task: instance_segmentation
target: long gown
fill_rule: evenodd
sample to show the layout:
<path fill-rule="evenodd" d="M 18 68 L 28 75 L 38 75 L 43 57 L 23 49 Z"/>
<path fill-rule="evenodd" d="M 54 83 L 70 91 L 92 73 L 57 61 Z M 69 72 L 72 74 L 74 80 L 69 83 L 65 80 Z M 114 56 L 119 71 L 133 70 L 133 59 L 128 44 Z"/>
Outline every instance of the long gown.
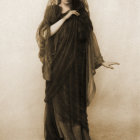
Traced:
<path fill-rule="evenodd" d="M 46 104 L 45 108 L 44 119 L 44 132 L 45 140 L 61 140 L 59 139 L 68 140 L 90 140 L 88 123 L 87 114 L 87 98 L 86 92 L 87 86 L 86 82 L 87 66 L 86 68 L 88 48 L 87 46 L 90 33 L 90 27 L 86 26 L 92 23 L 86 18 L 80 17 L 79 18 L 73 15 L 68 19 L 54 35 L 47 40 L 51 44 L 51 48 L 47 48 L 47 53 L 51 54 L 50 58 L 51 62 L 50 70 L 51 72 L 50 76 L 51 80 L 46 80 L 45 98 L 44 100 Z M 54 23 L 58 20 L 62 18 L 67 14 L 67 12 L 62 14 L 60 7 L 56 4 L 55 9 L 57 14 L 55 18 L 56 20 L 48 22 L 48 26 Z M 81 16 L 85 14 L 81 9 Z M 100 66 L 102 61 L 101 60 L 98 66 Z"/>

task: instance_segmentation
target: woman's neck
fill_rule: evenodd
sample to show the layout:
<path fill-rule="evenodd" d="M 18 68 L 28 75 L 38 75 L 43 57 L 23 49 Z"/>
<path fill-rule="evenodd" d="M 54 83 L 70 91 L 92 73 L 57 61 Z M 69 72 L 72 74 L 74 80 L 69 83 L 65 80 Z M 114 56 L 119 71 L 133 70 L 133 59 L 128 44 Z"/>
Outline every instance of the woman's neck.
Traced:
<path fill-rule="evenodd" d="M 59 6 L 62 7 L 62 13 L 64 13 L 71 9 L 71 5 L 63 3 L 60 3 Z"/>

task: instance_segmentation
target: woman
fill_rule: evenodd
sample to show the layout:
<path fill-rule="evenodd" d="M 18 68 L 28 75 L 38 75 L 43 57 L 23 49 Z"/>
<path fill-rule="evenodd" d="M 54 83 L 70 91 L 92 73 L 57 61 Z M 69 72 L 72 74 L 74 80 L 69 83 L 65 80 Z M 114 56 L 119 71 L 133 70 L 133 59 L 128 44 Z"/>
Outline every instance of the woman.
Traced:
<path fill-rule="evenodd" d="M 92 96 L 95 92 L 95 86 L 93 77 L 96 69 L 102 65 L 108 68 L 114 69 L 111 65 L 118 64 L 118 63 L 109 62 L 105 62 L 101 55 L 95 35 L 93 31 L 93 27 L 90 18 L 88 7 L 86 0 L 49 0 L 45 13 L 44 18 L 40 25 L 38 29 L 36 38 L 40 49 L 39 53 L 39 57 L 43 65 L 42 68 L 43 77 L 46 81 L 45 99 L 44 100 L 46 104 L 45 110 L 44 121 L 44 132 L 45 140 L 61 140 L 59 139 L 68 140 L 90 140 L 88 124 L 87 115 L 86 109 L 90 102 Z"/>

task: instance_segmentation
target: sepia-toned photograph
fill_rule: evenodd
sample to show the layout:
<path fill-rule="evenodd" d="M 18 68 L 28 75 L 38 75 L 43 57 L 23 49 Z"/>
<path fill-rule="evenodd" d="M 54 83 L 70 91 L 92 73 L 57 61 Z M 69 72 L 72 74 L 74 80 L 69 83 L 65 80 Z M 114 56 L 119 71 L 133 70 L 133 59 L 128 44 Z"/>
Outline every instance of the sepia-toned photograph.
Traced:
<path fill-rule="evenodd" d="M 140 140 L 140 67 L 139 63 L 140 55 L 140 1 L 124 0 L 56 0 L 18 0 L 12 1 L 2 0 L 0 3 L 0 29 L 1 33 L 0 38 L 0 71 L 1 75 L 0 86 L 0 140 Z"/>

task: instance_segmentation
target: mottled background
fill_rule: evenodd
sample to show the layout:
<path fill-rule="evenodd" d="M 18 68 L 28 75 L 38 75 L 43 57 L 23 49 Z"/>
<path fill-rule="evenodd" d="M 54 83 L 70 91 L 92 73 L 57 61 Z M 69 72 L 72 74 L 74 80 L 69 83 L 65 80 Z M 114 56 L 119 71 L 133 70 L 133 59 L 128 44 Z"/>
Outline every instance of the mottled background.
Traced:
<path fill-rule="evenodd" d="M 140 0 L 91 0 L 89 1 L 91 13 L 91 17 L 100 48 L 105 60 L 110 61 L 116 61 L 120 63 L 120 66 L 115 66 L 115 70 L 108 69 L 101 67 L 97 72 L 95 79 L 97 88 L 97 92 L 91 105 L 88 109 L 90 132 L 93 140 L 140 140 L 140 73 L 140 66 L 139 62 L 140 56 Z M 0 3 L 0 79 L 0 140 L 43 140 L 43 118 L 44 108 L 45 82 L 42 78 L 41 68 L 41 64 L 38 58 L 38 47 L 35 38 L 36 29 L 41 21 L 43 16 L 47 1 L 43 0 L 16 0 L 12 1 L 8 0 L 1 0 Z"/>

